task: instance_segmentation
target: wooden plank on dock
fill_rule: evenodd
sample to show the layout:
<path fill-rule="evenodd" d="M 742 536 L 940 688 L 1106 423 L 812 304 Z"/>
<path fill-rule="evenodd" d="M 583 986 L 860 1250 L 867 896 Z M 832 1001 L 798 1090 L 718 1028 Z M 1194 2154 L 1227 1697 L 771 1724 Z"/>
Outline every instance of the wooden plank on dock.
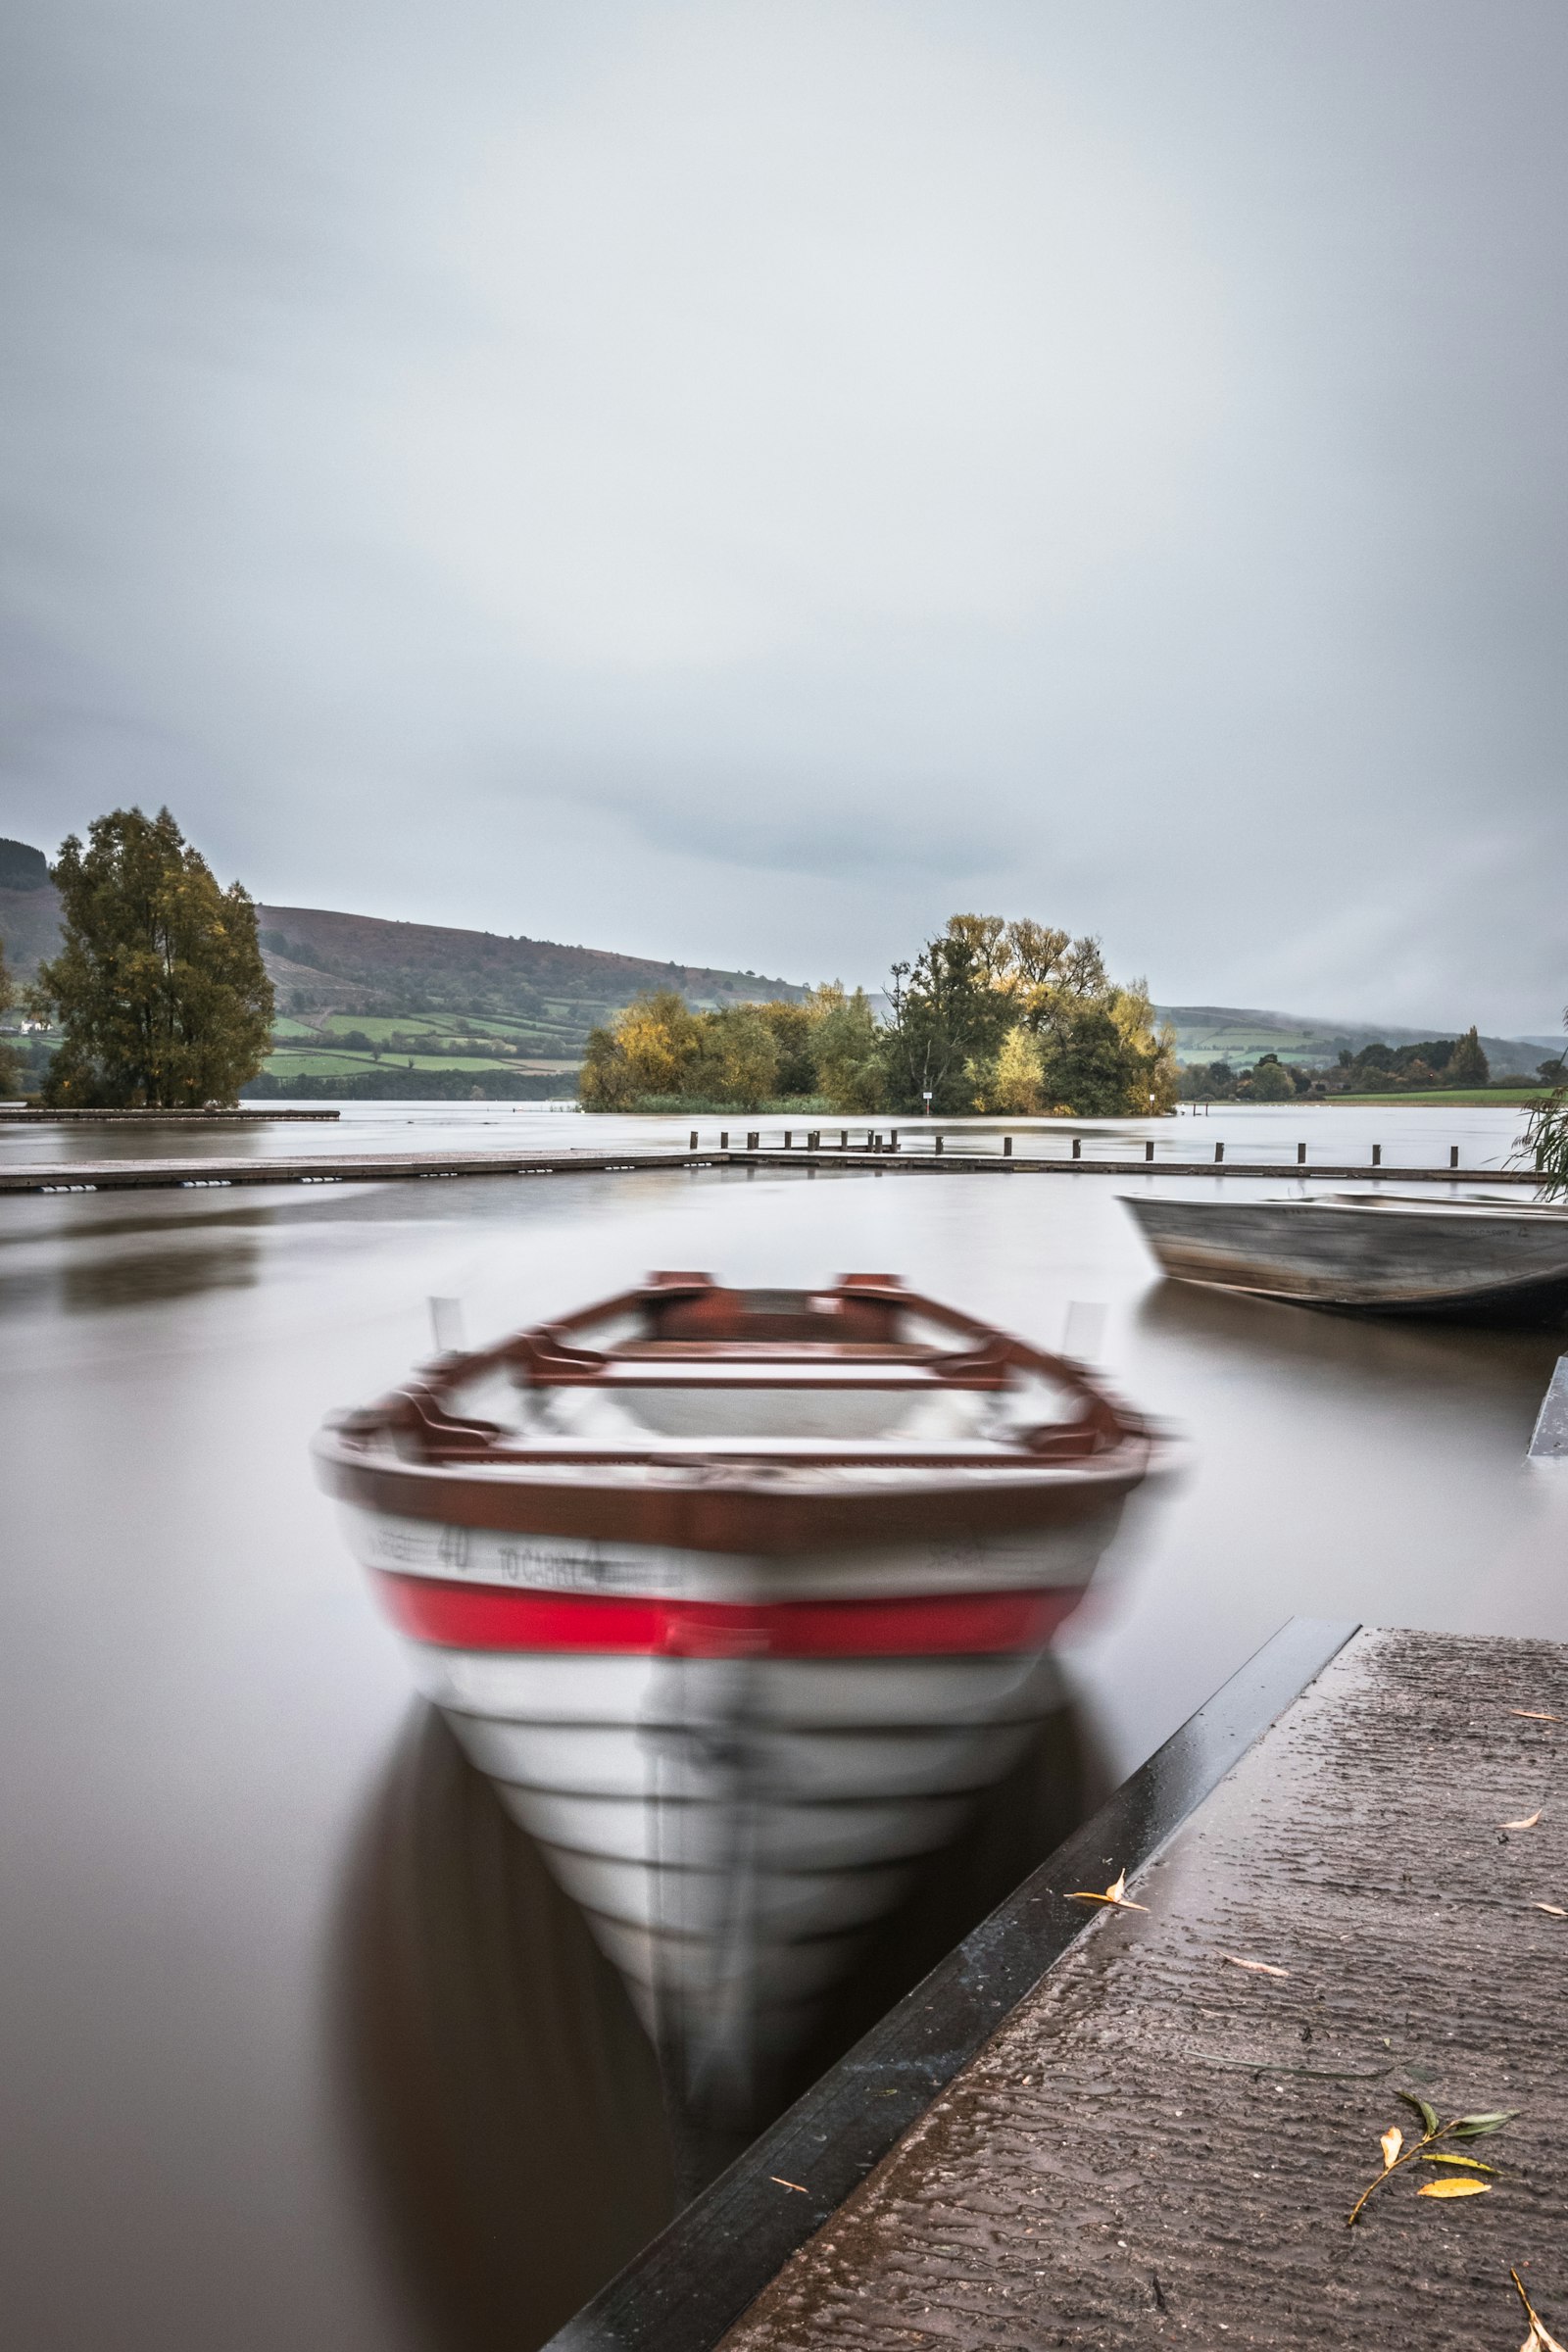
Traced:
<path fill-rule="evenodd" d="M 1568 1815 L 1555 1804 L 1553 1769 L 1568 1713 L 1568 1647 L 1543 1642 L 1366 1630 L 1348 1641 L 1265 1734 L 1233 1764 L 1171 1803 L 1149 1835 L 1141 1815 L 1191 1756 L 1184 1734 L 997 1917 L 1030 1920 L 1041 1966 L 975 2047 L 974 2009 L 988 1995 L 989 1923 L 555 2340 L 564 2351 L 800 2352 L 822 2344 L 872 2352 L 935 2341 L 947 2352 L 1044 2345 L 1120 2352 L 1166 2342 L 1285 2347 L 1513 2346 L 1528 2325 L 1509 2276 L 1517 2268 L 1548 2330 L 1568 2335 L 1568 2088 L 1561 1994 L 1568 1944 Z M 843 2109 L 870 2103 L 901 2038 L 931 2055 L 919 2113 L 846 2197 L 837 2184 L 854 2166 Z M 1347 2215 L 1384 2169 L 1383 2134 L 1397 2127 L 1408 2158 L 1422 2137 L 1421 2100 L 1440 2118 L 1516 2110 L 1495 2137 L 1440 2143 L 1497 2171 L 1402 2162 L 1348 2229 Z M 753 2224 L 765 2260 L 790 2225 L 767 2219 L 769 2175 L 778 2213 L 794 2215 L 795 2247 L 743 2311 L 723 2312 L 748 2261 L 731 2229 Z M 1124 1867 L 1137 1911 L 1071 1900 L 1075 1888 L 1104 1888 Z M 1422 2195 L 1423 2185 L 1466 2177 L 1486 2193 Z M 943 2073 L 941 2031 L 950 2018 L 961 2059 Z"/>
<path fill-rule="evenodd" d="M 1297 1619 L 1260 1650 L 1070 1839 L 588 2306 L 550 2342 L 557 2352 L 706 2352 L 941 2094 L 1049 1969 L 1089 1931 L 1092 1911 L 1067 1900 L 1071 1888 L 1096 1880 L 1107 1846 L 1135 1870 L 1149 1861 L 1274 1720 L 1353 1635 L 1353 1625 Z"/>

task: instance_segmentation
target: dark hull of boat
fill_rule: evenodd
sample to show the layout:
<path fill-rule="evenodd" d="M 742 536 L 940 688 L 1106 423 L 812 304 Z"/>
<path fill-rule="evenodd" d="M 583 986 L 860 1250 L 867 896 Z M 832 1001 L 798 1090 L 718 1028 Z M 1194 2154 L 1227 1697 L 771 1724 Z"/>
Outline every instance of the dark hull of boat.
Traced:
<path fill-rule="evenodd" d="M 1255 1202 L 1157 1200 L 1127 1200 L 1166 1275 L 1189 1284 L 1342 1314 L 1547 1328 L 1568 1320 L 1568 1218 L 1484 1207 L 1404 1206 L 1317 1200 Z"/>

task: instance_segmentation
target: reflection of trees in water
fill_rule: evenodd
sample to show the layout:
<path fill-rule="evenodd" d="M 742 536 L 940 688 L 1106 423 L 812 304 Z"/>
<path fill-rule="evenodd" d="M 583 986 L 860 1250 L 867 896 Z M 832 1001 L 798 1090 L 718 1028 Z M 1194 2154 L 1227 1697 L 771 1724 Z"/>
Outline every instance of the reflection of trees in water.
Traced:
<path fill-rule="evenodd" d="M 257 1281 L 258 1251 L 256 1241 L 241 1237 L 172 1248 L 166 1235 L 154 1249 L 113 1254 L 68 1254 L 59 1268 L 60 1298 L 68 1312 L 79 1314 L 128 1307 L 173 1303 L 217 1290 L 245 1288 Z"/>
<path fill-rule="evenodd" d="M 1050 1720 L 1029 1755 L 984 1802 L 963 1838 L 926 1869 L 910 1898 L 871 1936 L 859 1969 L 825 2007 L 813 2043 L 759 2093 L 751 2115 L 666 2120 L 656 2061 L 615 1972 L 599 1952 L 580 1915 L 433 1711 L 421 1708 L 392 1762 L 364 1826 L 343 1912 L 335 2028 L 353 2113 L 391 2237 L 443 2346 L 528 2352 L 585 2301 L 675 2210 L 677 2176 L 689 2182 L 715 2172 L 974 1926 L 1084 1816 L 1091 1794 L 1079 1723 L 1069 1709 Z"/>

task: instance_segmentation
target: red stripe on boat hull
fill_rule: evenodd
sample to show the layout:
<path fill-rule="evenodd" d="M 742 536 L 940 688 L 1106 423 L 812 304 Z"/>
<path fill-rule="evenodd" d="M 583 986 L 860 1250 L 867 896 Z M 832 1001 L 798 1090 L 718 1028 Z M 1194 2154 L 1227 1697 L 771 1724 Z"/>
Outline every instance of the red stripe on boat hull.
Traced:
<path fill-rule="evenodd" d="M 375 1580 L 388 1614 L 403 1633 L 419 1642 L 464 1649 L 621 1653 L 707 1657 L 756 1654 L 794 1657 L 991 1654 L 1043 1647 L 1082 1597 L 1080 1587 L 869 1599 L 737 1604 L 545 1593 L 382 1573 Z"/>

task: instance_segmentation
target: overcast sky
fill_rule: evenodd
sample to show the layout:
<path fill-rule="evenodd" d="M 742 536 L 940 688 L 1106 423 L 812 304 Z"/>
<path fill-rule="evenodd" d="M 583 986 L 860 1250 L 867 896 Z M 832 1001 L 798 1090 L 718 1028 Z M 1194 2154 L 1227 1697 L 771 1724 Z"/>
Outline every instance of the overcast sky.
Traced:
<path fill-rule="evenodd" d="M 0 829 L 47 847 L 110 805 L 167 800 L 220 871 L 262 896 L 869 985 L 956 907 L 1029 913 L 1102 935 L 1114 970 L 1147 972 L 1158 998 L 1509 1030 L 1553 1028 L 1568 988 L 1567 485 L 1568 11 L 1561 0 L 13 0 L 0 83 L 6 590 L 0 650 Z"/>

